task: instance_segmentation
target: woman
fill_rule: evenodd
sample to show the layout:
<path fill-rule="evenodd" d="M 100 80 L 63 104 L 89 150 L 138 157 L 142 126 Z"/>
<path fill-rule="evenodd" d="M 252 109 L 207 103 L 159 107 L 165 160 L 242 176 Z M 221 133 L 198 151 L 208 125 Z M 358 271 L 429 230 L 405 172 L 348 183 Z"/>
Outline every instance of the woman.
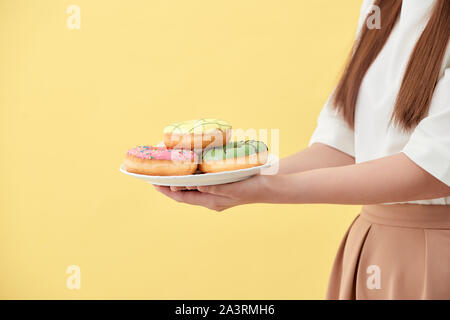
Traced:
<path fill-rule="evenodd" d="M 308 148 L 281 161 L 279 174 L 271 176 L 259 175 L 244 181 L 218 186 L 198 187 L 196 191 L 186 192 L 179 188 L 157 187 L 159 191 L 176 200 L 220 211 L 238 205 L 253 203 L 324 203 L 364 205 L 361 213 L 352 224 L 340 246 L 333 268 L 327 295 L 328 299 L 450 299 L 450 49 L 448 45 L 450 29 L 450 0 L 377 0 L 364 2 L 362 10 L 365 14 L 373 3 L 380 8 L 381 25 L 379 29 L 369 28 L 364 14 L 360 17 L 359 35 L 342 78 L 320 114 L 317 127 Z"/>

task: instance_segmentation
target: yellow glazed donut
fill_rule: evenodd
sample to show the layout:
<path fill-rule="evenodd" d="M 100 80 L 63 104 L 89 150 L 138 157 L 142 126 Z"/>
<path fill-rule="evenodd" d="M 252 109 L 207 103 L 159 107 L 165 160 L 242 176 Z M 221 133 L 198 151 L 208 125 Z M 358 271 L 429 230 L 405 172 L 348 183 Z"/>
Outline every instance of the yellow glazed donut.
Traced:
<path fill-rule="evenodd" d="M 164 128 L 164 143 L 167 148 L 188 149 L 204 149 L 208 147 L 223 146 L 228 142 L 231 136 L 231 126 L 227 121 L 210 118 L 204 118 L 206 119 L 193 120 L 173 123 Z"/>
<path fill-rule="evenodd" d="M 196 172 L 198 164 L 198 156 L 193 151 L 187 150 L 168 149 L 163 147 L 139 146 L 129 150 L 128 151 L 125 158 L 124 165 L 125 170 L 132 173 L 161 176 L 171 176 L 192 174 Z"/>
<path fill-rule="evenodd" d="M 267 146 L 261 141 L 250 140 L 246 141 L 241 141 L 228 143 L 227 145 L 220 147 L 215 147 L 204 151 L 202 155 L 202 160 L 199 166 L 200 171 L 206 173 L 210 173 L 235 170 L 248 168 L 262 165 L 267 162 L 268 152 Z"/>

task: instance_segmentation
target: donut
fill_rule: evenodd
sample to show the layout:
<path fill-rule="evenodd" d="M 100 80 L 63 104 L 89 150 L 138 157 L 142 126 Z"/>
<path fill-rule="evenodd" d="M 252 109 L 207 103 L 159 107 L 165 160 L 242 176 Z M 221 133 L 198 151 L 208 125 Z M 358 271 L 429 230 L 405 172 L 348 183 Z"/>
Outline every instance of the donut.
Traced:
<path fill-rule="evenodd" d="M 262 165 L 267 162 L 268 150 L 267 146 L 262 141 L 249 140 L 245 141 L 241 141 L 228 143 L 227 145 L 220 147 L 216 147 L 206 150 L 202 154 L 202 160 L 199 166 L 200 171 L 204 173 L 209 173 L 229 171 L 248 168 Z"/>
<path fill-rule="evenodd" d="M 198 164 L 198 155 L 192 151 L 188 150 L 168 149 L 164 147 L 138 146 L 137 147 L 130 149 L 125 156 L 124 169 L 128 172 L 149 175 L 165 176 L 186 175 L 192 174 L 196 172 Z"/>
<path fill-rule="evenodd" d="M 204 118 L 204 119 L 185 121 L 170 124 L 164 128 L 164 145 L 169 148 L 186 149 L 204 149 L 208 147 L 223 146 L 229 141 L 231 134 L 231 126 L 227 121 L 211 118 Z"/>

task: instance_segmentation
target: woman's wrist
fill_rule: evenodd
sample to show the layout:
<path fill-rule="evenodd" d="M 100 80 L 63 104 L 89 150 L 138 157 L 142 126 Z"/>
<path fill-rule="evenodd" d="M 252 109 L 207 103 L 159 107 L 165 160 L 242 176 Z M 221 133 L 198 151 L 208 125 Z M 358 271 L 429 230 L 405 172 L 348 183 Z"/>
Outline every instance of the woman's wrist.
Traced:
<path fill-rule="evenodd" d="M 261 175 L 256 183 L 258 184 L 258 188 L 255 188 L 261 203 L 306 203 L 304 196 L 305 190 L 301 191 L 306 182 L 304 178 L 307 172 L 300 172 L 300 173 L 280 175 Z"/>
<path fill-rule="evenodd" d="M 263 203 L 275 203 L 274 199 L 276 199 L 278 195 L 278 191 L 277 186 L 279 182 L 283 176 L 281 175 L 257 175 L 255 181 L 256 188 L 254 188 L 255 192 L 256 202 Z"/>

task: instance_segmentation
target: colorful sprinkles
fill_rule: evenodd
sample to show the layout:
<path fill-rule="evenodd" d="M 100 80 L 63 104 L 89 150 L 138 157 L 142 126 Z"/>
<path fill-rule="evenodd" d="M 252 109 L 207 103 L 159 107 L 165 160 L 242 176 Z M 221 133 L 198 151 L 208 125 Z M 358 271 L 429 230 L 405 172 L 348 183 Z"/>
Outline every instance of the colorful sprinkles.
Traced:
<path fill-rule="evenodd" d="M 198 159 L 196 153 L 190 150 L 178 149 L 170 149 L 163 147 L 157 147 L 147 146 L 138 146 L 127 151 L 127 155 L 133 156 L 142 159 L 163 160 L 186 161 L 186 160 L 190 161 Z"/>

